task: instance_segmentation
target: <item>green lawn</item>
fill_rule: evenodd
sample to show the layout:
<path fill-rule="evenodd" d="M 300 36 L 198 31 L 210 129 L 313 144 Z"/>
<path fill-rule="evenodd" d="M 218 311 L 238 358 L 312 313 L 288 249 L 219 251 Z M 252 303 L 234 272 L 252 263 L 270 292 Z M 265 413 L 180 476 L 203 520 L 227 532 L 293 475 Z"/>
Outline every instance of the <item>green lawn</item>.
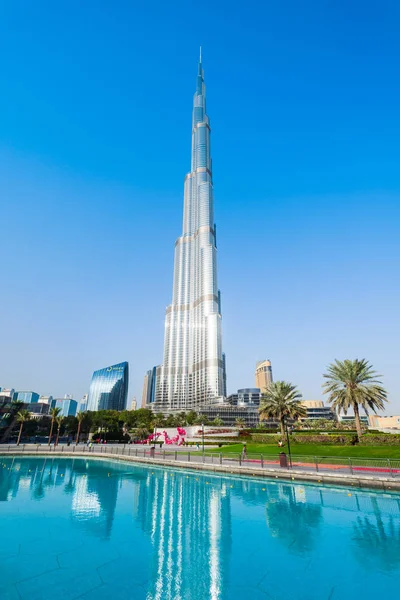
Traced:
<path fill-rule="evenodd" d="M 400 446 L 356 446 L 334 445 L 298 444 L 291 444 L 291 450 L 293 455 L 300 456 L 322 456 L 380 458 L 400 458 Z M 278 455 L 282 450 L 287 452 L 287 446 L 280 448 L 275 444 L 274 445 L 251 443 L 246 444 L 248 454 Z M 216 449 L 206 449 L 206 452 L 222 452 L 223 454 L 236 453 L 240 453 L 243 448 L 243 443 L 238 444 L 229 445 Z"/>

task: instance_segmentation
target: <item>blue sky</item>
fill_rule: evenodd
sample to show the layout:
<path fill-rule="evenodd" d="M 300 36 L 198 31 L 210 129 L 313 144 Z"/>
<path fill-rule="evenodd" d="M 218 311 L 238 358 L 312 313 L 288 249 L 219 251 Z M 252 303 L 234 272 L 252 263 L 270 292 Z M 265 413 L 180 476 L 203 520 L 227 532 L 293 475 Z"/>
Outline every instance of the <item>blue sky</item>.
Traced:
<path fill-rule="evenodd" d="M 199 45 L 202 45 L 212 137 L 220 286 L 222 291 L 224 348 L 227 355 L 228 392 L 254 384 L 255 361 L 270 357 L 275 377 L 297 383 L 305 398 L 321 398 L 322 371 L 335 358 L 367 357 L 382 375 L 393 405 L 386 412 L 400 412 L 397 376 L 399 359 L 400 155 L 399 77 L 400 41 L 398 34 L 400 7 L 397 1 L 298 1 L 173 3 L 91 0 L 62 2 L 13 0 L 0 7 L 0 52 L 2 59 L 2 92 L 0 96 L 0 220 L 2 231 L 0 385 L 60 396 L 70 392 L 77 398 L 88 390 L 92 371 L 128 359 L 131 373 L 130 395 L 140 398 L 144 371 L 162 361 L 164 311 L 171 298 L 174 241 L 181 231 L 183 179 L 190 166 L 191 107 Z"/>

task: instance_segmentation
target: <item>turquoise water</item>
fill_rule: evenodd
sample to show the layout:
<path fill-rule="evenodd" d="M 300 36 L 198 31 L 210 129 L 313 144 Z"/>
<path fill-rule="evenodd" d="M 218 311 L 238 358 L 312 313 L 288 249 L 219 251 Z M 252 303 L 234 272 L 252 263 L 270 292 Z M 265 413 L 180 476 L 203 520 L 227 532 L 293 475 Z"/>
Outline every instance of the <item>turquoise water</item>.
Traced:
<path fill-rule="evenodd" d="M 175 470 L 136 467 L 132 465 L 83 459 L 0 458 L 0 600 L 107 600 L 315 600 L 375 599 L 384 593 L 396 599 L 400 588 L 400 495 L 228 477 Z"/>

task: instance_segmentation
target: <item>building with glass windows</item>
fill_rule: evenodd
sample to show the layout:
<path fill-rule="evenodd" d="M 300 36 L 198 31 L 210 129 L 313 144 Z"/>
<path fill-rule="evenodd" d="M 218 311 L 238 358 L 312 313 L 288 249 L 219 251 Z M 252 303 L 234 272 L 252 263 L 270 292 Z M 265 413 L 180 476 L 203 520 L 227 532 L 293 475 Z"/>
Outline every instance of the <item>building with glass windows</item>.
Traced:
<path fill-rule="evenodd" d="M 164 348 L 164 359 L 156 382 L 155 401 L 150 404 L 154 411 L 164 413 L 196 409 L 199 405 L 223 397 L 226 393 L 225 362 L 222 351 L 221 318 L 221 298 L 217 280 L 217 249 L 213 194 L 212 165 L 210 153 L 210 124 L 206 109 L 206 92 L 202 62 L 200 55 L 192 116 L 192 144 L 191 169 L 184 180 L 184 204 L 182 233 L 175 243 L 174 272 L 172 302 L 166 309 Z"/>
<path fill-rule="evenodd" d="M 32 403 L 37 403 L 39 400 L 39 394 L 31 391 L 20 391 L 15 393 L 14 398 L 16 400 L 27 404 Z"/>
<path fill-rule="evenodd" d="M 267 387 L 273 382 L 272 369 L 271 362 L 268 360 L 265 360 L 257 362 L 255 375 L 256 387 L 260 389 L 263 393 Z"/>
<path fill-rule="evenodd" d="M 60 416 L 66 417 L 69 416 L 76 416 L 78 405 L 77 401 L 73 399 L 68 396 L 64 398 L 53 399 L 51 404 L 51 408 L 60 408 Z"/>
<path fill-rule="evenodd" d="M 107 410 L 126 410 L 129 378 L 129 369 L 127 361 L 118 364 L 106 367 L 94 372 L 92 378 L 90 386 L 87 407 L 88 411 Z"/>

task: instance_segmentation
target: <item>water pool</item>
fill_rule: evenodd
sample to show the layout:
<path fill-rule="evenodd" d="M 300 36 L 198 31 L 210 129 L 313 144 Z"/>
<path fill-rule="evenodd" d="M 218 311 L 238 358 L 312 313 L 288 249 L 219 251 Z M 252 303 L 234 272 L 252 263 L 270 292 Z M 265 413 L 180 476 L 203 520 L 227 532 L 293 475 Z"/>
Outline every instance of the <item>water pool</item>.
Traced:
<path fill-rule="evenodd" d="M 386 594 L 397 598 L 400 582 L 400 495 L 222 476 L 178 470 L 166 470 L 98 460 L 0 457 L 0 600 L 73 600 L 208 600 L 345 600 L 359 596 L 367 600 Z"/>

